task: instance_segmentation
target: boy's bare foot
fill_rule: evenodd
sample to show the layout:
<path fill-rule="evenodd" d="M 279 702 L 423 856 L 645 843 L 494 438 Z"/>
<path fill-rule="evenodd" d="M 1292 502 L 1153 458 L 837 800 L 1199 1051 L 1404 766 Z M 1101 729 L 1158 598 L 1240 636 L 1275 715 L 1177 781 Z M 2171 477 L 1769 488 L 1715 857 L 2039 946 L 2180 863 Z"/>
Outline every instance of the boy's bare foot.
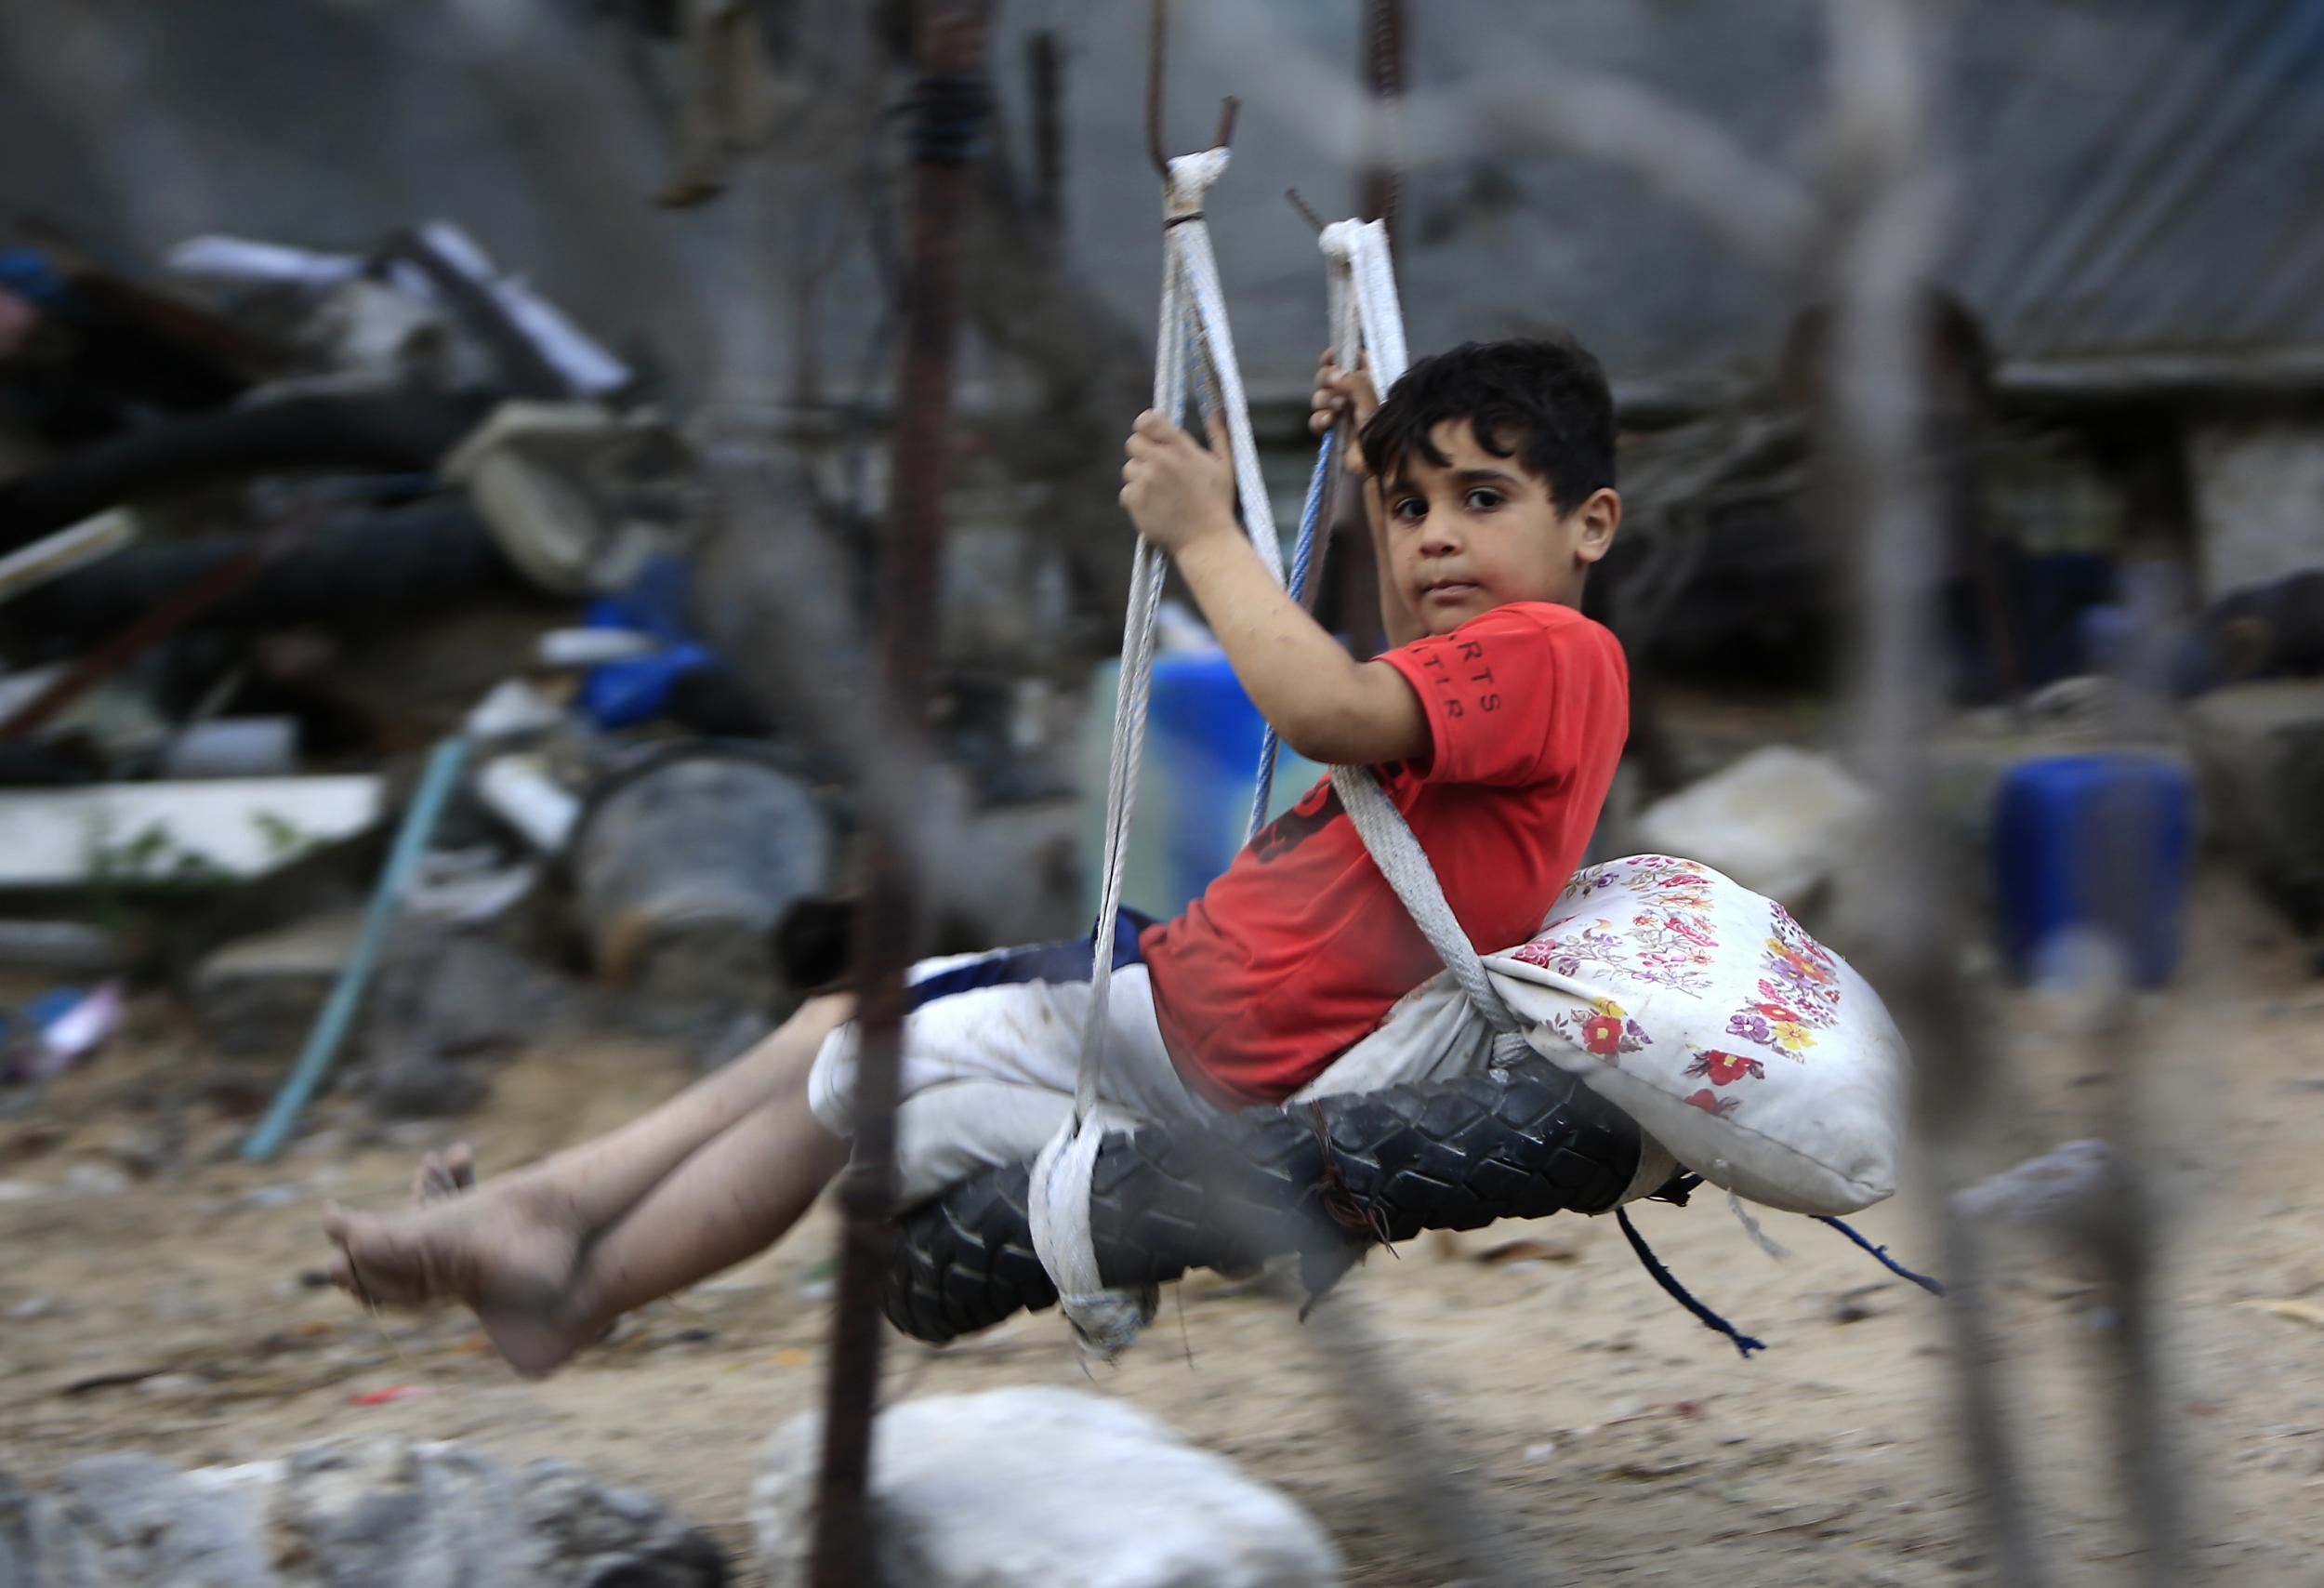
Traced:
<path fill-rule="evenodd" d="M 369 1215 L 326 1205 L 324 1230 L 339 1249 L 329 1268 L 335 1283 L 361 1301 L 401 1307 L 453 1299 L 469 1307 L 500 1354 L 522 1373 L 540 1375 L 561 1364 L 594 1333 L 574 1290 L 583 1237 L 550 1197 L 521 1176 L 477 1191 L 472 1155 L 457 1146 L 442 1158 L 429 1154 L 415 1177 L 412 1207 L 400 1214 Z"/>
<path fill-rule="evenodd" d="M 432 1151 L 424 1155 L 411 1187 L 410 1205 L 416 1208 L 437 1202 L 476 1186 L 473 1151 L 466 1143 L 456 1143 L 440 1155 Z"/>

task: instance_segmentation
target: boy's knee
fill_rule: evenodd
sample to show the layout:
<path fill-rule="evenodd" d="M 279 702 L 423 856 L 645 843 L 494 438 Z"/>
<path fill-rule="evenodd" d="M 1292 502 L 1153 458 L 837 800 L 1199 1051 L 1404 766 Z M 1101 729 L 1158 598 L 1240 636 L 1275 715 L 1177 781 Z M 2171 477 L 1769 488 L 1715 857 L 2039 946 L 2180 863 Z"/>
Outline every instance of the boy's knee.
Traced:
<path fill-rule="evenodd" d="M 853 994 L 844 992 L 819 995 L 807 999 L 785 1023 L 778 1034 L 797 1033 L 813 1035 L 819 1039 L 852 1017 L 856 1001 Z"/>
<path fill-rule="evenodd" d="M 856 999 L 851 992 L 817 996 L 804 1002 L 767 1040 L 769 1045 L 782 1047 L 791 1062 L 788 1067 L 803 1084 L 832 1034 L 846 1025 L 853 1016 Z"/>
<path fill-rule="evenodd" d="M 751 1068 L 761 1079 L 760 1085 L 772 1084 L 777 1093 L 804 1090 L 810 1075 L 831 1034 L 844 1026 L 853 1013 L 854 999 L 851 993 L 818 996 L 801 1004 L 774 1030 L 769 1033 L 735 1062 Z"/>

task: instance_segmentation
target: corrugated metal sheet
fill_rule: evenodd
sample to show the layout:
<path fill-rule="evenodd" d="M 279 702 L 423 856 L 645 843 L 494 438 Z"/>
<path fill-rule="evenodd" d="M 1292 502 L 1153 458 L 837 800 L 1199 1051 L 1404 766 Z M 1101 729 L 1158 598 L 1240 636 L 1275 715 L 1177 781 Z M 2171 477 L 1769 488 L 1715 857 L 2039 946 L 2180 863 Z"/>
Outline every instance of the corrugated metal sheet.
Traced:
<path fill-rule="evenodd" d="M 1974 16 L 2023 31 L 2044 45 L 2005 80 L 2001 101 L 1962 152 L 1970 198 L 1959 278 L 2004 348 L 2022 358 L 2143 352 L 2251 351 L 2324 343 L 2324 0 L 2222 0 L 2197 7 L 2160 7 L 2095 41 L 2071 25 L 2086 7 L 1980 7 Z M 2061 86 L 2059 56 L 2080 39 L 2114 45 L 2087 80 Z M 1977 195 L 2020 187 L 2006 224 L 1982 225 Z M 1956 105 L 1967 110 L 1977 88 L 1966 79 L 1956 85 Z M 2026 141 L 2040 140 L 2045 159 L 2027 169 Z"/>
<path fill-rule="evenodd" d="M 2074 359 L 2173 351 L 2229 356 L 2324 347 L 2324 0 L 1970 0 L 1960 7 L 1943 106 L 1945 135 L 1961 173 L 1959 232 L 1947 281 L 1985 318 L 1998 350 L 2011 359 Z M 1631 377 L 1767 367 L 1792 308 L 1785 288 L 1685 216 L 1608 168 L 1547 152 L 1437 163 L 1410 173 L 1401 264 L 1417 345 L 1565 321 Z M 1328 210 L 1354 190 L 1348 162 L 1301 113 L 1301 84 L 1315 72 L 1353 77 L 1358 51 L 1355 0 L 1177 0 L 1171 95 L 1181 139 L 1197 134 L 1220 91 L 1247 97 L 1235 166 L 1211 205 L 1221 253 L 1256 384 L 1296 384 L 1321 324 L 1319 272 L 1307 236 L 1278 196 L 1294 184 Z M 1628 75 L 1722 125 L 1767 160 L 1796 163 L 1810 146 L 1821 96 L 1820 7 L 1805 0 L 1411 0 L 1413 77 L 1422 89 L 1505 73 L 1535 59 Z M 1142 7 L 1056 1 L 1021 9 L 1028 23 L 1049 19 L 1072 37 L 1073 240 L 1129 313 L 1143 315 L 1152 289 L 1152 182 L 1137 158 Z"/>
<path fill-rule="evenodd" d="M 516 0 L 496 7 L 348 6 L 344 0 L 210 0 L 197 7 L 118 0 L 0 0 L 0 182 L 16 205 L 151 250 L 192 229 L 241 231 L 323 246 L 361 246 L 394 226 L 445 214 L 604 333 L 650 332 L 697 387 L 782 390 L 789 323 L 767 290 L 766 248 L 795 171 L 682 218 L 648 208 L 663 160 L 612 31 L 575 0 Z M 2061 361 L 2180 351 L 2240 357 L 2324 348 L 2324 0 L 1960 0 L 1945 123 L 1963 172 L 1960 236 L 1948 279 L 1987 319 L 2004 355 Z M 1794 291 L 1620 171 L 1547 152 L 1441 160 L 1413 171 L 1406 187 L 1403 280 L 1416 346 L 1568 323 L 1626 379 L 1764 370 L 1780 341 Z M 1342 213 L 1356 185 L 1349 138 L 1316 114 L 1316 85 L 1357 80 L 1360 0 L 1173 0 L 1170 140 L 1199 139 L 1226 91 L 1246 99 L 1233 168 L 1209 207 L 1247 370 L 1257 390 L 1302 391 L 1324 331 L 1322 272 L 1312 238 L 1280 196 L 1296 185 L 1322 210 Z M 1408 0 L 1413 86 L 1447 91 L 1541 62 L 1623 74 L 1716 122 L 1763 160 L 1796 165 L 1807 152 L 1821 104 L 1821 0 Z M 1004 0 L 992 60 L 1021 131 L 1025 32 L 1055 25 L 1066 37 L 1066 221 L 1073 258 L 1129 324 L 1151 323 L 1158 261 L 1156 196 L 1142 138 L 1145 7 L 1134 0 Z M 463 17 L 527 12 L 565 22 L 556 60 L 488 71 L 454 49 Z M 858 257 L 825 294 L 824 345 L 849 358 L 878 316 L 879 280 Z M 113 90 L 120 111 L 90 123 L 83 88 Z M 565 99 L 535 93 L 572 76 Z M 568 104 L 602 109 L 579 126 Z"/>

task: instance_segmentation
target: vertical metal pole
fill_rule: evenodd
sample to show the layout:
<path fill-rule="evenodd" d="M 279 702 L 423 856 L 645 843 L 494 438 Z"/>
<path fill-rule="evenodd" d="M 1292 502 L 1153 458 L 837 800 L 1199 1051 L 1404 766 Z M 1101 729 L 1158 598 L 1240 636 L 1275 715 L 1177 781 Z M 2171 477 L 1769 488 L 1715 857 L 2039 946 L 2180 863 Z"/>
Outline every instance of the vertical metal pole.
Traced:
<path fill-rule="evenodd" d="M 910 712 L 925 695 L 942 536 L 941 496 L 946 470 L 960 213 L 984 98 L 982 77 L 988 0 L 932 0 L 922 12 L 912 247 L 898 420 L 892 442 L 891 529 L 887 549 L 883 702 L 889 713 Z M 853 1158 L 838 1186 L 844 1233 L 833 1338 L 812 1580 L 817 1588 L 866 1588 L 878 1581 L 867 1501 L 881 1329 L 880 1302 L 892 1205 L 894 1118 L 905 972 L 918 936 L 913 882 L 902 847 L 883 823 L 870 833 L 858 962 L 864 966 Z"/>
<path fill-rule="evenodd" d="M 1933 804 L 1927 750 L 1943 707 L 1936 684 L 1935 566 L 1942 524 L 1929 488 L 1927 281 L 1944 247 L 1948 217 L 1938 159 L 1930 152 L 1931 85 L 1939 71 L 1936 8 L 1910 0 L 1824 0 L 1829 54 L 1829 232 L 1821 263 L 1832 308 L 1817 398 L 1818 495 L 1827 521 L 1855 542 L 1858 625 L 1854 706 L 1860 756 L 1882 797 L 1882 826 L 1873 840 L 1883 858 L 1878 911 L 1863 924 L 1868 966 L 1916 1056 L 1921 1124 L 1934 1148 L 1940 1255 L 1956 1378 L 1951 1389 L 1963 1428 L 1990 1581 L 2000 1588 L 2038 1588 L 2046 1581 L 2026 1471 L 2018 1459 L 1976 1227 L 1954 1199 L 1962 1156 L 1984 1122 L 1997 1072 L 1987 1036 L 1975 1028 L 1953 949 L 1956 871 Z"/>
<path fill-rule="evenodd" d="M 1393 248 L 1397 231 L 1397 212 L 1402 179 L 1399 114 L 1406 73 L 1406 31 L 1404 0 L 1365 0 L 1365 82 L 1369 99 L 1367 163 L 1361 178 L 1358 214 L 1382 221 L 1388 229 Z"/>
<path fill-rule="evenodd" d="M 1029 34 L 1025 43 L 1031 104 L 1034 208 L 1039 219 L 1053 234 L 1062 231 L 1063 215 L 1063 44 L 1057 29 L 1044 28 Z"/>

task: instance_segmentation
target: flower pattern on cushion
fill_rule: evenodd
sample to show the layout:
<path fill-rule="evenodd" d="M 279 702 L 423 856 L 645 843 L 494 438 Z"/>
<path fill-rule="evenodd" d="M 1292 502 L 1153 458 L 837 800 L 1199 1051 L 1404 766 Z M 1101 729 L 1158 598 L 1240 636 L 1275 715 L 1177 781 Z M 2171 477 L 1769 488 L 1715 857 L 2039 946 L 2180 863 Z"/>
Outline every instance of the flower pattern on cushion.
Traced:
<path fill-rule="evenodd" d="M 1683 858 L 1649 854 L 1606 863 L 1577 873 L 1536 939 L 1514 949 L 1510 957 L 1568 978 L 1605 976 L 1703 997 L 1721 979 L 1718 884 L 1698 864 Z M 1756 952 L 1755 997 L 1729 1016 L 1724 1034 L 1737 1042 L 1804 1064 L 1806 1052 L 1838 1019 L 1840 992 L 1835 959 L 1777 903 L 1766 901 L 1770 925 Z M 1645 1033 L 1612 999 L 1599 998 L 1586 1013 L 1550 1017 L 1550 1023 L 1583 1051 L 1612 1063 L 1652 1044 Z M 1725 1117 L 1738 1100 L 1715 1091 L 1765 1076 L 1763 1060 L 1754 1053 L 1694 1049 L 1684 1074 L 1712 1083 L 1686 1101 Z M 1626 919 L 1591 915 L 1588 906 L 1599 895 L 1619 887 Z"/>
<path fill-rule="evenodd" d="M 1700 997 L 1710 986 L 1712 953 L 1720 945 L 1711 922 L 1710 881 L 1694 863 L 1662 856 L 1641 856 L 1588 869 L 1576 876 L 1537 938 L 1514 950 L 1512 957 L 1566 977 L 1579 977 L 1588 967 Z M 1626 932 L 1605 918 L 1586 920 L 1565 907 L 1617 883 L 1654 889 L 1653 907 L 1632 913 Z"/>
<path fill-rule="evenodd" d="M 1714 1050 L 1697 1050 L 1684 1072 L 1688 1077 L 1707 1077 L 1715 1087 L 1724 1087 L 1746 1079 L 1764 1079 L 1764 1065 L 1757 1058 Z"/>
<path fill-rule="evenodd" d="M 1622 1053 L 1640 1052 L 1653 1042 L 1636 1020 L 1630 1018 L 1620 1005 L 1610 999 L 1601 998 L 1591 1001 L 1589 1015 L 1552 1015 L 1549 1023 L 1587 1052 L 1618 1064 Z"/>
<path fill-rule="evenodd" d="M 1834 956 L 1810 936 L 1780 904 L 1770 902 L 1773 933 L 1766 941 L 1767 957 L 1764 965 L 1772 982 L 1784 986 L 1791 996 L 1779 999 L 1792 1004 L 1805 1023 L 1818 1028 L 1827 1028 L 1837 1019 L 1840 992 Z"/>
<path fill-rule="evenodd" d="M 1621 1092 L 1670 1145 L 1742 1181 L 1842 1211 L 1884 1191 L 1895 1143 L 1903 1052 L 1884 1011 L 1844 962 L 1814 940 L 1783 906 L 1697 863 L 1661 854 L 1610 861 L 1578 872 L 1532 942 L 1488 956 L 1488 964 L 1541 1051 L 1597 1089 Z M 1856 1148 L 1879 1167 L 1869 1179 L 1858 1172 Z"/>
<path fill-rule="evenodd" d="M 1783 1003 L 1768 999 L 1750 1004 L 1729 1019 L 1728 1034 L 1743 1037 L 1785 1055 L 1797 1058 L 1802 1050 L 1815 1045 L 1815 1039 L 1807 1024 L 1796 1010 Z"/>
<path fill-rule="evenodd" d="M 1798 1060 L 1802 1051 L 1815 1045 L 1814 1032 L 1830 1027 L 1837 1019 L 1840 992 L 1832 955 L 1806 933 L 1781 905 L 1771 903 L 1771 935 L 1764 940 L 1756 999 L 1731 1016 L 1726 1033 Z"/>

